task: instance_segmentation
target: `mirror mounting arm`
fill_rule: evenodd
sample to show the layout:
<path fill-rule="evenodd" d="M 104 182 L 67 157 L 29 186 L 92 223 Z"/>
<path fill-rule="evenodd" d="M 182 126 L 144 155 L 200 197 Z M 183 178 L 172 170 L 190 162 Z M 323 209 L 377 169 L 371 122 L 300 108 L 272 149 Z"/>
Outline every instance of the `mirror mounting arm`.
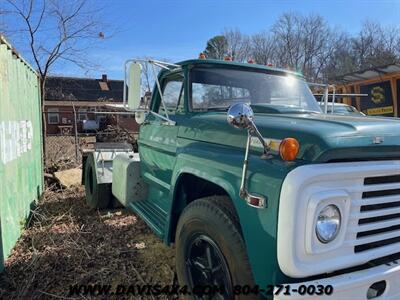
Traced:
<path fill-rule="evenodd" d="M 250 148 L 251 142 L 251 136 L 250 129 L 248 132 L 244 159 L 243 164 L 242 173 L 241 182 L 239 194 L 241 198 L 245 198 L 244 197 L 247 193 L 246 185 L 246 181 L 248 165 L 248 161 Z"/>
<path fill-rule="evenodd" d="M 250 134 L 257 137 L 263 146 L 263 152 L 264 150 L 263 156 L 268 155 L 268 153 L 270 149 L 268 145 L 266 143 L 262 135 L 259 131 L 257 127 L 254 123 L 255 122 L 251 121 L 250 128 L 248 129 L 249 133 Z"/>
<path fill-rule="evenodd" d="M 248 132 L 244 159 L 242 171 L 241 182 L 239 193 L 239 196 L 246 201 L 248 205 L 258 208 L 263 208 L 267 207 L 267 203 L 266 199 L 262 196 L 255 195 L 248 192 L 246 185 L 246 181 L 248 169 L 249 154 L 250 150 L 251 142 L 251 131 L 249 128 Z"/>
<path fill-rule="evenodd" d="M 263 158 L 267 157 L 267 152 L 269 149 L 264 140 L 264 139 L 259 131 L 253 121 L 253 116 L 254 114 L 250 106 L 243 103 L 236 103 L 229 108 L 227 115 L 227 120 L 229 124 L 236 128 L 241 129 L 247 129 L 247 137 L 244 160 L 242 170 L 241 182 L 239 192 L 240 197 L 245 200 L 248 205 L 258 208 L 265 208 L 267 205 L 267 199 L 264 197 L 249 193 L 247 190 L 246 184 L 251 143 L 251 139 L 254 134 L 260 141 L 263 146 L 264 150 Z"/>

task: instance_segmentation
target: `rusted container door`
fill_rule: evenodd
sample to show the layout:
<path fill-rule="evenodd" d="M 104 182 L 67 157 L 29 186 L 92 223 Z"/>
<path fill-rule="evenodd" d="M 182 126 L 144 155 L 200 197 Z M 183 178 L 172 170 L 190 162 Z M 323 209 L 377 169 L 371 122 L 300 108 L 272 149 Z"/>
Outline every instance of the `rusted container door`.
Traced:
<path fill-rule="evenodd" d="M 9 44 L 0 36 L 0 225 L 0 260 L 0 270 L 2 269 L 4 260 L 10 253 L 21 233 L 28 218 L 31 206 L 40 198 L 43 188 L 42 147 L 41 126 L 41 110 L 38 77 L 34 70 L 20 57 L 13 53 Z"/>

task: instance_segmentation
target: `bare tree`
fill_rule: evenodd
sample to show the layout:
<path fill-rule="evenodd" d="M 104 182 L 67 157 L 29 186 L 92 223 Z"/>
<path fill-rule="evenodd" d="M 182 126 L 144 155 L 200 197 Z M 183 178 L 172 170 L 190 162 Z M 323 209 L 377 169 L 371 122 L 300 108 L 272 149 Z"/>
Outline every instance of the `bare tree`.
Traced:
<path fill-rule="evenodd" d="M 354 36 L 350 36 L 346 33 L 342 33 L 336 36 L 336 40 L 334 43 L 333 55 L 329 60 L 324 71 L 326 78 L 331 80 L 340 75 L 356 71 L 380 66 L 395 63 L 399 60 L 400 48 L 400 28 L 397 26 L 384 27 L 378 23 L 366 21 L 358 34 Z"/>
<path fill-rule="evenodd" d="M 374 52 L 376 49 L 376 43 L 375 38 L 381 40 L 381 35 L 382 33 L 379 27 L 375 26 L 377 24 L 368 22 L 364 24 L 362 29 L 357 37 L 353 39 L 353 45 L 354 53 L 356 57 L 358 65 L 361 66 L 366 66 L 368 57 L 374 56 Z"/>
<path fill-rule="evenodd" d="M 225 29 L 223 35 L 226 40 L 228 48 L 228 53 L 232 58 L 234 60 L 243 62 L 250 58 L 250 41 L 249 37 L 240 32 L 238 29 Z"/>
<path fill-rule="evenodd" d="M 102 30 L 102 25 L 99 20 L 99 14 L 100 10 L 95 11 L 89 8 L 89 0 L 73 0 L 69 1 L 55 0 L 22 0 L 18 1 L 10 0 L 6 0 L 8 4 L 10 13 L 19 17 L 21 26 L 21 29 L 13 29 L 12 35 L 18 35 L 21 40 L 26 41 L 30 53 L 31 59 L 36 66 L 39 74 L 41 83 L 40 87 L 42 100 L 42 108 L 44 112 L 45 89 L 46 79 L 52 67 L 57 63 L 73 64 L 84 69 L 95 66 L 87 57 L 87 51 L 92 47 L 94 42 L 104 38 L 104 34 Z M 43 114 L 43 131 L 46 132 L 46 122 Z"/>
<path fill-rule="evenodd" d="M 392 53 L 394 53 L 397 58 L 400 56 L 400 27 L 398 26 L 389 26 L 384 29 L 385 39 L 385 47 Z"/>
<path fill-rule="evenodd" d="M 378 23 L 368 21 L 363 24 L 359 34 L 351 35 L 336 28 L 331 27 L 320 15 L 311 14 L 306 16 L 295 13 L 285 13 L 279 17 L 273 25 L 268 29 L 249 37 L 240 32 L 239 29 L 226 29 L 223 33 L 223 39 L 218 36 L 208 40 L 207 49 L 213 54 L 209 57 L 223 58 L 221 54 L 215 55 L 217 49 L 219 54 L 226 50 L 236 61 L 245 61 L 250 57 L 260 64 L 266 64 L 271 63 L 279 67 L 286 68 L 302 72 L 308 80 L 319 81 L 336 79 L 339 75 L 356 71 L 362 69 L 371 68 L 400 61 L 400 26 L 389 26 L 385 27 Z"/>
<path fill-rule="evenodd" d="M 363 24 L 361 31 L 353 40 L 353 48 L 355 57 L 359 68 L 367 68 L 379 66 L 386 64 L 394 63 L 396 60 L 396 53 L 398 49 L 399 41 L 399 28 L 391 27 L 393 28 L 385 28 L 374 22 L 368 21 Z"/>
<path fill-rule="evenodd" d="M 264 30 L 262 33 L 256 34 L 251 37 L 251 55 L 255 62 L 259 64 L 265 64 L 263 65 L 271 64 L 275 63 L 276 59 L 276 42 L 275 37 L 268 32 Z"/>
<path fill-rule="evenodd" d="M 286 13 L 281 16 L 275 23 L 272 28 L 272 32 L 274 33 L 276 40 L 276 44 L 278 52 L 278 58 L 279 56 L 278 64 L 283 67 L 293 68 L 298 69 L 301 67 L 301 63 L 303 56 L 301 49 L 302 37 L 302 23 L 301 16 L 291 13 Z"/>
<path fill-rule="evenodd" d="M 349 73 L 357 70 L 356 62 L 353 54 L 352 43 L 352 37 L 347 33 L 336 30 L 329 43 L 330 43 L 331 48 L 330 50 L 331 54 L 326 61 L 321 71 L 325 80 L 335 80 L 337 76 Z"/>
<path fill-rule="evenodd" d="M 331 55 L 331 51 L 330 50 L 334 48 L 330 43 L 331 31 L 321 16 L 315 15 L 311 15 L 302 19 L 302 43 L 301 50 L 303 53 L 302 69 L 305 75 L 310 78 L 315 79 L 319 77 L 319 73 L 322 68 Z"/>
<path fill-rule="evenodd" d="M 56 62 L 61 61 L 65 63 L 71 63 L 83 68 L 94 65 L 87 58 L 86 52 L 92 45 L 93 41 L 104 37 L 101 28 L 100 22 L 95 18 L 95 14 L 87 8 L 88 0 L 77 0 L 67 2 L 59 0 L 44 0 L 36 1 L 32 0 L 15 2 L 17 1 L 7 0 L 14 13 L 22 19 L 22 28 L 19 32 L 26 40 L 29 46 L 32 59 L 38 70 L 41 80 L 41 86 L 42 96 L 44 96 L 46 79 L 49 72 Z"/>
<path fill-rule="evenodd" d="M 321 76 L 321 72 L 332 54 L 335 46 L 333 43 L 335 35 L 321 16 L 315 15 L 303 16 L 292 13 L 286 13 L 279 18 L 272 28 L 275 36 L 278 56 L 278 63 L 279 65 L 300 71 L 310 80 L 315 80 Z"/>

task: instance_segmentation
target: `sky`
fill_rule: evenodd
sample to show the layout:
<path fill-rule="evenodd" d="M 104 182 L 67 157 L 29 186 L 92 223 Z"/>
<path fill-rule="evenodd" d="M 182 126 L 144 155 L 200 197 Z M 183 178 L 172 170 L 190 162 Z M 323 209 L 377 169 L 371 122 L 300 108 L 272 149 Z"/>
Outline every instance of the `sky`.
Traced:
<path fill-rule="evenodd" d="M 399 24 L 400 14 L 400 0 L 349 0 L 345 1 L 337 0 L 278 0 L 274 1 L 260 0 L 213 0 L 141 0 L 93 0 L 93 5 L 102 5 L 105 9 L 103 13 L 104 23 L 108 24 L 104 31 L 106 39 L 99 41 L 98 45 L 89 51 L 89 56 L 95 61 L 100 63 L 100 68 L 87 72 L 69 64 L 59 64 L 52 70 L 53 74 L 73 76 L 89 76 L 99 78 L 102 73 L 106 73 L 110 79 L 123 79 L 123 64 L 126 59 L 148 56 L 167 59 L 171 61 L 178 61 L 193 58 L 197 58 L 199 53 L 204 50 L 208 39 L 219 34 L 226 28 L 236 28 L 246 34 L 253 34 L 268 29 L 284 12 L 296 12 L 302 14 L 316 13 L 320 15 L 332 26 L 351 33 L 358 32 L 363 22 L 368 19 L 379 22 L 385 25 L 394 25 Z M 13 26 L 14 19 L 8 19 L 8 26 Z M 112 37 L 107 39 L 109 32 L 113 32 Z"/>

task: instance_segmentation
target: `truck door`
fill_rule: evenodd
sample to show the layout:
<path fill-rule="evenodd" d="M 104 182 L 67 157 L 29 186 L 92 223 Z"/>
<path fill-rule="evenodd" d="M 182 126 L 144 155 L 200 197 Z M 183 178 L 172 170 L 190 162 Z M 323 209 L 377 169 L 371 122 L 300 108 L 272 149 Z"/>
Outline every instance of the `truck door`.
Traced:
<path fill-rule="evenodd" d="M 148 115 L 145 122 L 141 125 L 139 139 L 139 150 L 141 161 L 141 172 L 144 179 L 149 185 L 148 203 L 142 203 L 146 206 L 151 206 L 152 210 L 156 209 L 158 212 L 152 211 L 151 216 L 158 220 L 153 220 L 161 226 L 163 226 L 166 219 L 169 208 L 169 195 L 172 173 L 176 161 L 177 143 L 177 136 L 180 123 L 184 116 L 184 79 L 182 73 L 174 73 L 161 81 L 164 101 L 170 119 L 176 122 L 176 125 L 170 125 L 164 120 L 151 114 Z M 165 117 L 165 112 L 161 103 L 158 93 L 152 98 L 152 109 Z"/>

